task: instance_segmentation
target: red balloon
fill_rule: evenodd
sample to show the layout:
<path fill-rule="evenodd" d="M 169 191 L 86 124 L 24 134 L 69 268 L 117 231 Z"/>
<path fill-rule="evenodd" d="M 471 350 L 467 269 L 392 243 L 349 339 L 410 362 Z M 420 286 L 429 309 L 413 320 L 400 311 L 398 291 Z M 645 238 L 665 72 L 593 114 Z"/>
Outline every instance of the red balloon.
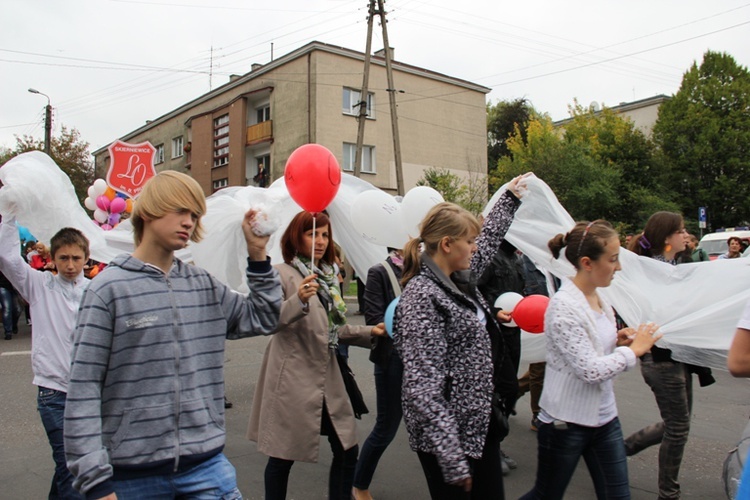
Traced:
<path fill-rule="evenodd" d="M 544 333 L 544 317 L 549 301 L 549 297 L 542 295 L 529 295 L 518 302 L 512 313 L 512 320 L 523 330 L 530 333 Z"/>
<path fill-rule="evenodd" d="M 315 213 L 323 211 L 334 198 L 340 186 L 341 180 L 341 172 L 338 162 L 330 150 L 319 144 L 306 144 L 298 148 L 289 156 L 285 168 L 285 178 L 286 186 L 291 196 L 298 205 L 308 212 Z"/>

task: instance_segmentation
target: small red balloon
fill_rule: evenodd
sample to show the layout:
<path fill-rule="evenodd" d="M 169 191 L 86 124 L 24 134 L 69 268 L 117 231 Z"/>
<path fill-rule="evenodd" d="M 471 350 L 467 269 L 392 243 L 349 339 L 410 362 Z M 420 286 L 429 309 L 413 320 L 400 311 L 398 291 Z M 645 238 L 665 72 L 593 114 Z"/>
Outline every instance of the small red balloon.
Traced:
<path fill-rule="evenodd" d="M 298 148 L 289 156 L 285 168 L 285 180 L 286 186 L 291 196 L 298 205 L 308 212 L 315 213 L 323 211 L 333 200 L 341 184 L 341 171 L 338 163 L 332 152 L 320 144 L 306 144 Z"/>
<path fill-rule="evenodd" d="M 544 317 L 549 301 L 549 297 L 542 295 L 530 295 L 523 298 L 514 308 L 512 314 L 513 321 L 523 330 L 530 333 L 544 333 Z"/>

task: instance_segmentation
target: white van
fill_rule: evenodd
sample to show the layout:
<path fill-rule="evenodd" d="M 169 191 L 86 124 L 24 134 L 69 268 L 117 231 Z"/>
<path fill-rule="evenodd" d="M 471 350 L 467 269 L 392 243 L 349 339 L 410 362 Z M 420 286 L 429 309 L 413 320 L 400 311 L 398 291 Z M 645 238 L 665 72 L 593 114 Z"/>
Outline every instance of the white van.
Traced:
<path fill-rule="evenodd" d="M 745 246 L 750 245 L 750 229 L 745 227 L 740 228 L 729 228 L 705 235 L 699 242 L 699 247 L 705 250 L 708 254 L 711 260 L 717 259 L 719 255 L 727 253 L 728 249 L 727 239 L 734 236 L 740 238 Z"/>

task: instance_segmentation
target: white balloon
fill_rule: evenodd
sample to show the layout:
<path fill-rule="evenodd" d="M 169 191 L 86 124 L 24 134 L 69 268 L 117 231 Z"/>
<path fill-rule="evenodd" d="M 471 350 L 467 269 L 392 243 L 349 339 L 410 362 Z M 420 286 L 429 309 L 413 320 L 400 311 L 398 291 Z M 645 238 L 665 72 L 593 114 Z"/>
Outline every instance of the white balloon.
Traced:
<path fill-rule="evenodd" d="M 409 238 L 403 226 L 400 206 L 394 197 L 380 190 L 368 190 L 358 194 L 351 205 L 350 216 L 353 226 L 366 241 L 384 246 L 402 249 Z"/>
<path fill-rule="evenodd" d="M 100 178 L 101 179 L 96 179 L 93 184 L 93 187 L 97 196 L 103 195 L 108 187 L 106 182 L 105 180 Z"/>
<path fill-rule="evenodd" d="M 90 196 L 84 199 L 84 206 L 89 210 L 93 211 L 97 209 L 97 206 L 95 200 L 91 197 Z"/>
<path fill-rule="evenodd" d="M 496 300 L 494 304 L 494 307 L 502 310 L 512 312 L 515 308 L 518 303 L 523 299 L 523 296 L 515 292 L 507 292 L 500 295 Z M 504 326 L 515 327 L 518 325 L 512 320 L 507 323 L 503 323 Z"/>
<path fill-rule="evenodd" d="M 100 223 L 106 223 L 108 220 L 109 215 L 107 211 L 102 210 L 98 208 L 96 208 L 93 215 L 94 219 Z"/>
<path fill-rule="evenodd" d="M 423 219 L 432 207 L 444 201 L 443 197 L 439 192 L 432 188 L 427 186 L 418 186 L 413 188 L 405 195 L 401 204 L 401 212 L 406 232 L 411 238 L 418 237 L 420 233 L 419 226 Z"/>
<path fill-rule="evenodd" d="M 95 200 L 97 196 L 96 190 L 94 186 L 92 185 L 88 188 L 87 192 L 88 196 L 89 197 Z"/>

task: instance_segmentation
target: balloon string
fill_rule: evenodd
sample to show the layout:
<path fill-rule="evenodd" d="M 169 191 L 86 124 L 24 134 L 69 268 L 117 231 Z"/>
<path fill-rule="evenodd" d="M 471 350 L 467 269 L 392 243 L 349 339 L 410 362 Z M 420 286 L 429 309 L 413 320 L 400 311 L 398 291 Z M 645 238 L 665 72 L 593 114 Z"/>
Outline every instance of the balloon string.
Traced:
<path fill-rule="evenodd" d="M 313 270 L 315 266 L 315 251 L 316 229 L 316 213 L 313 213 L 312 237 L 311 242 L 311 274 L 315 274 Z"/>

